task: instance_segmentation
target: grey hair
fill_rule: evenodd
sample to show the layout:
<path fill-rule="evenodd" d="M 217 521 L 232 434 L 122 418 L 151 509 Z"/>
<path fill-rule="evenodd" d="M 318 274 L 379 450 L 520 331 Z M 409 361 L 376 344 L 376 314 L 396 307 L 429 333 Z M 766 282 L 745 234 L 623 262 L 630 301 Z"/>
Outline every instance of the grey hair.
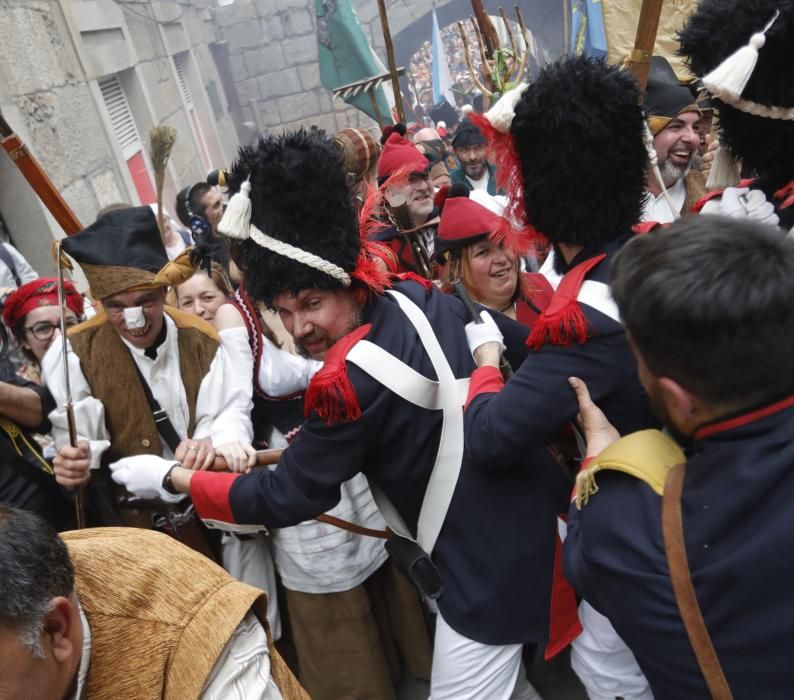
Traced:
<path fill-rule="evenodd" d="M 40 658 L 45 654 L 41 643 L 45 618 L 52 608 L 52 599 L 59 596 L 70 597 L 74 591 L 74 571 L 66 546 L 49 523 L 33 513 L 6 506 L 0 506 L 0 624 L 14 632 L 23 646 L 35 657 Z"/>

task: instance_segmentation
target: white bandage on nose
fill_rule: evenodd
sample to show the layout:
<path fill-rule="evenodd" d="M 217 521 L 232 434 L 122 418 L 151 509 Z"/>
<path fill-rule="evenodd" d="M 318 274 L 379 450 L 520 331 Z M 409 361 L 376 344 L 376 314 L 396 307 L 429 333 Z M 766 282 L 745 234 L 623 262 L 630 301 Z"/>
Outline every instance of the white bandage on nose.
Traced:
<path fill-rule="evenodd" d="M 142 305 L 137 307 L 127 308 L 124 309 L 124 317 L 126 328 L 132 330 L 143 328 L 145 325 L 145 319 Z"/>

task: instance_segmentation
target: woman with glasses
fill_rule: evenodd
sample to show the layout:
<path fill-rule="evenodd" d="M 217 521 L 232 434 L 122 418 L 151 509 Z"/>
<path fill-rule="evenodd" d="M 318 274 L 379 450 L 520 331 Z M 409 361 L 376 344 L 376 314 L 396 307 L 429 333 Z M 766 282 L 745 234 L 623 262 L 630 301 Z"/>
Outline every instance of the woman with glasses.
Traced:
<path fill-rule="evenodd" d="M 5 324 L 13 333 L 29 363 L 21 368 L 19 373 L 25 378 L 40 384 L 40 362 L 47 350 L 60 333 L 60 312 L 58 304 L 58 280 L 54 278 L 37 278 L 20 287 L 7 297 L 3 309 L 2 317 Z M 84 300 L 71 281 L 64 281 L 66 327 L 75 326 L 83 320 L 84 308 Z"/>
<path fill-rule="evenodd" d="M 74 527 L 72 502 L 56 483 L 49 457 L 54 454 L 48 434 L 51 426 L 46 416 L 55 406 L 49 391 L 42 385 L 39 372 L 41 359 L 50 345 L 60 336 L 60 324 L 57 279 L 36 278 L 9 294 L 3 307 L 2 320 L 12 331 L 29 362 L 23 369 L 25 378 L 16 375 L 9 363 L 0 363 L 0 501 L 37 513 L 47 519 L 58 531 Z M 83 300 L 71 282 L 65 282 L 66 324 L 71 327 L 81 321 L 84 308 Z"/>

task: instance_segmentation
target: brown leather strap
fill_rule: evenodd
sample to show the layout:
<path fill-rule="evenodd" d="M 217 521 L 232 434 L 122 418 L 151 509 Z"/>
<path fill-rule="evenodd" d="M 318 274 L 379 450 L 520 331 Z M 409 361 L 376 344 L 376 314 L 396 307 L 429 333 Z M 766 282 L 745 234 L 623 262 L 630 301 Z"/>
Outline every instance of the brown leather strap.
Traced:
<path fill-rule="evenodd" d="M 724 674 L 702 615 L 692 581 L 686 553 L 681 512 L 681 497 L 685 472 L 685 464 L 681 463 L 670 470 L 665 483 L 662 506 L 662 526 L 665 549 L 674 593 L 681 617 L 686 629 L 689 640 L 713 700 L 734 700 Z"/>
<path fill-rule="evenodd" d="M 391 530 L 376 530 L 364 527 L 354 523 L 327 514 L 323 514 L 316 517 L 315 520 L 322 522 L 353 533 L 365 536 L 378 538 L 387 539 L 392 535 Z"/>

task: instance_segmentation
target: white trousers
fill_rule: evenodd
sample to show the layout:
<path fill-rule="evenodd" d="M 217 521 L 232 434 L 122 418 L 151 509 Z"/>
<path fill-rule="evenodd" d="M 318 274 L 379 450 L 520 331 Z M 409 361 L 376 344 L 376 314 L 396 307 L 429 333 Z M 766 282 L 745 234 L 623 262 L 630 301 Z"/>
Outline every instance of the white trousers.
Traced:
<path fill-rule="evenodd" d="M 266 591 L 268 596 L 267 609 L 267 618 L 274 642 L 281 637 L 281 625 L 277 599 L 276 576 L 270 548 L 270 539 L 262 532 L 256 534 L 250 539 L 240 539 L 227 533 L 223 535 L 221 548 L 222 566 L 233 577 L 243 582 Z"/>
<path fill-rule="evenodd" d="M 590 700 L 614 700 L 618 697 L 628 700 L 653 700 L 653 695 L 648 682 L 638 665 L 633 654 L 606 617 L 602 615 L 586 602 L 582 601 L 579 607 L 579 618 L 584 630 L 573 642 L 571 648 L 571 666 L 585 687 Z"/>
<path fill-rule="evenodd" d="M 471 640 L 456 632 L 437 613 L 435 640 L 431 679 L 431 700 L 535 700 L 543 700 L 527 679 L 521 656 L 523 645 L 489 645 Z"/>

